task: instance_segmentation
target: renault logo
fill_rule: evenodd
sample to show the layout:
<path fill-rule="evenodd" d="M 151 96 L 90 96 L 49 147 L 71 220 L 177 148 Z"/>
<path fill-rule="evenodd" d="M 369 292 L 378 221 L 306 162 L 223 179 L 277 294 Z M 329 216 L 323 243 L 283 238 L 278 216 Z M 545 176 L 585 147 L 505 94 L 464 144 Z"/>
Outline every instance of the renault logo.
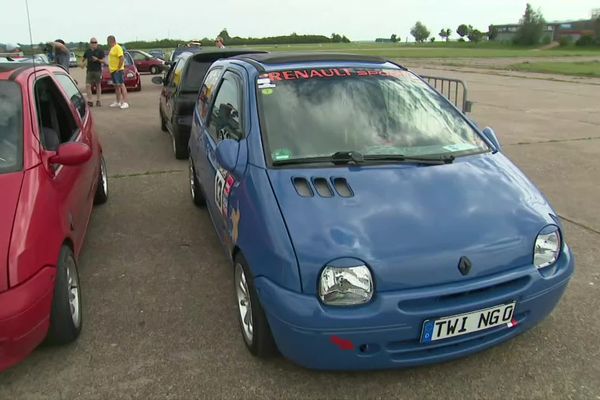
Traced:
<path fill-rule="evenodd" d="M 469 274 L 471 270 L 472 266 L 472 264 L 468 257 L 461 257 L 459 261 L 458 268 L 462 275 L 465 276 Z"/>

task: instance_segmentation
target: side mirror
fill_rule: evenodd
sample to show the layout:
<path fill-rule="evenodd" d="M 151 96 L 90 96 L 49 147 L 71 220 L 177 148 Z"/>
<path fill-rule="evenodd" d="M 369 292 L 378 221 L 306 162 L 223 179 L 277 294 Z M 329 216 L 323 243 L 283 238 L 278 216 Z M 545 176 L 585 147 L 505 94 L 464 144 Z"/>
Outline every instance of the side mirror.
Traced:
<path fill-rule="evenodd" d="M 238 156 L 240 145 L 238 141 L 231 139 L 225 139 L 217 144 L 216 151 L 216 158 L 219 165 L 229 172 L 233 172 L 237 165 Z"/>
<path fill-rule="evenodd" d="M 159 85 L 163 85 L 164 82 L 162 77 L 160 76 L 156 76 L 151 79 L 152 83 Z"/>
<path fill-rule="evenodd" d="M 56 164 L 70 166 L 80 165 L 88 161 L 92 155 L 92 150 L 85 144 L 77 142 L 67 142 L 59 146 L 56 154 L 49 158 L 49 162 L 52 164 Z"/>
<path fill-rule="evenodd" d="M 482 132 L 489 141 L 490 141 L 497 151 L 502 151 L 502 148 L 498 139 L 493 129 L 489 127 L 486 127 L 486 128 L 482 130 Z"/>

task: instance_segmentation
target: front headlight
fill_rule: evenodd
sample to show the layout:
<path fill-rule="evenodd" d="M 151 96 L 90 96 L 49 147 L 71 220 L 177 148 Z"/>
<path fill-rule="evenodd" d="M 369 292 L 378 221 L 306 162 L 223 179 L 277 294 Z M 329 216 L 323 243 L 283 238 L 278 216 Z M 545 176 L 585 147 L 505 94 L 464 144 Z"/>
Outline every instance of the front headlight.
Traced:
<path fill-rule="evenodd" d="M 534 264 L 537 269 L 542 269 L 553 265 L 557 260 L 560 254 L 561 246 L 561 240 L 559 230 L 555 226 L 553 231 L 549 232 L 546 230 L 542 231 L 538 236 L 535 243 L 534 254 Z"/>
<path fill-rule="evenodd" d="M 130 79 L 135 77 L 135 76 L 132 72 L 128 72 L 130 73 L 127 73 L 126 77 Z"/>
<path fill-rule="evenodd" d="M 325 304 L 333 306 L 349 306 L 367 303 L 371 300 L 373 293 L 373 283 L 370 271 L 366 266 L 361 266 L 341 268 L 326 266 L 321 274 L 319 286 L 319 294 L 321 301 Z"/>

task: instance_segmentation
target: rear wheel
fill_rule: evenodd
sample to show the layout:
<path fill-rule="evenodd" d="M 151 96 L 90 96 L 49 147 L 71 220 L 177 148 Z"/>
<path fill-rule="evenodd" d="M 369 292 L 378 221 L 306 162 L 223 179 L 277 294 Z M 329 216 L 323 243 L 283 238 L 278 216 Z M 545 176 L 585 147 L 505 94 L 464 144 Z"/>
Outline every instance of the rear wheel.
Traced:
<path fill-rule="evenodd" d="M 103 155 L 101 155 L 100 169 L 98 177 L 97 189 L 95 193 L 94 204 L 102 204 L 106 202 L 108 198 L 108 178 L 106 164 Z"/>
<path fill-rule="evenodd" d="M 238 314 L 242 336 L 247 347 L 251 354 L 261 358 L 266 358 L 277 353 L 277 348 L 271 333 L 266 316 L 258 298 L 251 273 L 247 263 L 243 256 L 239 255 L 235 261 L 234 275 L 235 293 L 237 302 Z"/>
<path fill-rule="evenodd" d="M 152 66 L 150 69 L 150 73 L 154 75 L 159 73 L 158 67 L 156 66 Z"/>
<path fill-rule="evenodd" d="M 171 134 L 173 151 L 176 159 L 184 159 L 188 157 L 188 143 L 183 140 L 176 126 L 173 126 L 173 120 L 172 122 L 172 132 Z"/>
<path fill-rule="evenodd" d="M 55 288 L 50 319 L 50 325 L 47 337 L 47 342 L 54 344 L 65 344 L 73 341 L 79 336 L 82 326 L 82 317 L 81 290 L 79 284 L 78 270 L 72 250 L 67 246 L 63 246 L 60 255 L 57 265 Z"/>
<path fill-rule="evenodd" d="M 159 105 L 159 113 L 161 126 L 161 130 L 164 132 L 166 132 L 168 131 L 164 117 L 161 110 Z"/>
<path fill-rule="evenodd" d="M 189 157 L 189 177 L 190 191 L 193 203 L 197 206 L 201 207 L 205 205 L 205 201 L 200 185 L 196 176 L 196 172 L 191 157 Z"/>

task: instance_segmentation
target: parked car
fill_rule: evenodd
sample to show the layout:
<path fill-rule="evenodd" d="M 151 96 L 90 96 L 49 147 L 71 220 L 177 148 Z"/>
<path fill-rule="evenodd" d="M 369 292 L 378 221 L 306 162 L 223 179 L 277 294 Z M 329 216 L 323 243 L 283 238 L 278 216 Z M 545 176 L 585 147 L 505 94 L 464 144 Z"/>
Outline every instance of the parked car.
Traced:
<path fill-rule="evenodd" d="M 63 344 L 73 341 L 78 337 L 82 328 L 81 288 L 79 284 L 78 263 L 93 205 L 106 202 L 108 194 L 108 180 L 101 146 L 95 131 L 93 117 L 76 85 L 64 69 L 54 66 L 29 63 L 2 63 L 0 67 L 0 193 L 0 315 L 0 371 L 18 363 L 36 348 L 42 341 Z"/>
<path fill-rule="evenodd" d="M 183 54 L 189 53 L 194 54 L 204 51 L 204 49 L 200 43 L 192 42 L 185 45 L 179 46 L 170 54 L 169 64 L 174 64 L 179 58 Z"/>
<path fill-rule="evenodd" d="M 166 56 L 164 51 L 160 49 L 153 49 L 148 51 L 148 53 L 154 57 L 162 60 L 166 60 Z"/>
<path fill-rule="evenodd" d="M 125 85 L 128 91 L 141 91 L 142 87 L 141 82 L 141 77 L 135 65 L 131 56 L 128 52 L 125 52 Z M 112 78 L 107 65 L 107 59 L 105 64 L 103 64 L 101 87 L 103 93 L 108 92 L 114 92 L 114 86 L 112 82 Z M 92 93 L 96 94 L 96 85 L 92 85 Z"/>
<path fill-rule="evenodd" d="M 149 72 L 152 74 L 158 74 L 165 69 L 165 64 L 163 60 L 155 57 L 150 54 L 140 50 L 129 50 L 129 54 L 130 53 L 139 72 Z"/>
<path fill-rule="evenodd" d="M 77 59 L 75 54 L 74 52 L 70 52 L 69 62 L 69 66 L 72 67 L 77 67 L 78 65 Z"/>
<path fill-rule="evenodd" d="M 232 50 L 228 49 L 222 50 L 213 48 L 196 54 L 188 53 L 183 53 L 171 67 L 164 77 L 154 77 L 152 82 L 163 85 L 160 98 L 159 112 L 162 130 L 169 132 L 172 138 L 173 151 L 176 158 L 183 159 L 188 158 L 188 144 L 190 133 L 193 110 L 201 84 L 206 72 L 212 63 L 218 59 L 255 52 L 251 50 Z"/>
<path fill-rule="evenodd" d="M 493 129 L 480 130 L 455 106 L 415 74 L 391 62 L 375 57 L 332 54 L 275 53 L 232 57 L 215 62 L 206 73 L 194 112 L 190 141 L 189 182 L 194 204 L 206 205 L 219 239 L 231 260 L 236 307 L 243 341 L 252 354 L 265 357 L 276 350 L 302 366 L 318 369 L 379 369 L 427 364 L 469 355 L 513 338 L 547 318 L 564 293 L 575 265 L 557 214 L 534 184 L 505 156 Z"/>

